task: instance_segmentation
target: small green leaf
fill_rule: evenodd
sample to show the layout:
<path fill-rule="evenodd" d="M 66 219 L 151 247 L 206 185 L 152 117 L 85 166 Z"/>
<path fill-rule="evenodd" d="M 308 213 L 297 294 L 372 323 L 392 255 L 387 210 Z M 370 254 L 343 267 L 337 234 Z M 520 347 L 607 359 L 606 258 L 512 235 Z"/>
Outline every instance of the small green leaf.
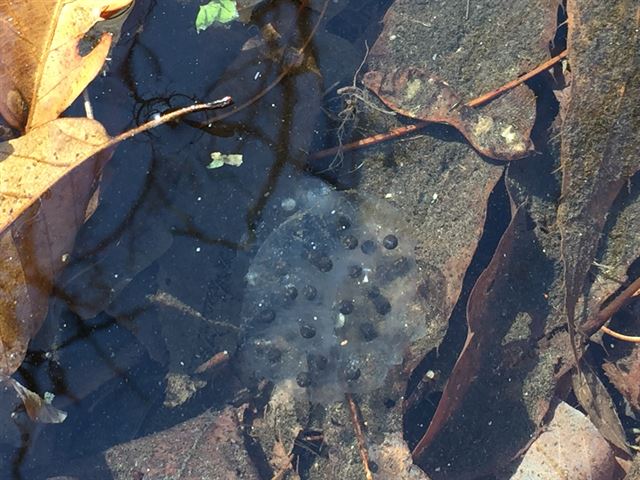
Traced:
<path fill-rule="evenodd" d="M 212 160 L 208 166 L 207 164 L 207 169 L 212 169 L 219 168 L 226 164 L 233 166 L 240 166 L 243 162 L 243 158 L 242 154 L 223 154 L 220 152 L 212 152 L 210 155 Z"/>
<path fill-rule="evenodd" d="M 208 4 L 200 6 L 195 23 L 197 33 L 205 30 L 215 23 L 225 24 L 238 18 L 238 13 L 235 0 L 211 0 Z"/>

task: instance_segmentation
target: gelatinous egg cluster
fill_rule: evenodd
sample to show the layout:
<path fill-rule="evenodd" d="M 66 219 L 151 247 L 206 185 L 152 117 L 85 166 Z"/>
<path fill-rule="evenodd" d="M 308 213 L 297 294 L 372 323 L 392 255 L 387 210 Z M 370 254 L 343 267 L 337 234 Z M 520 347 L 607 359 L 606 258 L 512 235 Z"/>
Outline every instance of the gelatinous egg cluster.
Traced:
<path fill-rule="evenodd" d="M 313 401 L 325 403 L 343 398 L 345 392 L 367 392 L 380 386 L 390 366 L 401 363 L 404 350 L 411 341 L 425 334 L 424 316 L 417 315 L 419 273 L 414 257 L 414 243 L 399 213 L 385 202 L 362 197 L 355 194 L 324 189 L 307 198 L 303 210 L 295 211 L 263 241 L 249 269 L 242 312 L 244 339 L 241 349 L 241 362 L 257 376 L 276 381 L 294 378 L 299 386 L 309 389 Z"/>

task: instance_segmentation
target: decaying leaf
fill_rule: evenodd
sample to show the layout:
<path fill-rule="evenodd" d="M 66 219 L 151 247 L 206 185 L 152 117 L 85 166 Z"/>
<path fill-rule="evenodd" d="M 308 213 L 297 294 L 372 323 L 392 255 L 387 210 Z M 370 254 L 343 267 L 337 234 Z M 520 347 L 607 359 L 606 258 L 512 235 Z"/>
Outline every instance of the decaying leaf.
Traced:
<path fill-rule="evenodd" d="M 640 347 L 634 345 L 629 355 L 615 362 L 607 362 L 603 365 L 603 369 L 611 382 L 636 412 L 640 412 Z"/>
<path fill-rule="evenodd" d="M 640 48 L 640 5 L 631 0 L 614 3 L 591 0 L 569 0 L 567 7 L 569 26 L 568 48 L 572 74 L 571 97 L 567 105 L 562 134 L 561 160 L 563 169 L 562 202 L 558 211 L 558 223 L 562 236 L 562 253 L 564 264 L 565 306 L 570 326 L 583 321 L 586 312 L 575 312 L 599 244 L 607 215 L 616 197 L 629 178 L 640 168 L 640 144 L 637 133 L 640 129 L 640 65 L 638 61 L 638 52 Z"/>
<path fill-rule="evenodd" d="M 5 377 L 0 374 L 0 382 L 7 382 L 12 386 L 22 401 L 30 418 L 41 423 L 60 423 L 64 421 L 67 415 L 66 413 L 53 407 L 51 404 L 52 396 L 50 399 L 48 394 L 43 398 L 23 386 L 13 378 Z"/>
<path fill-rule="evenodd" d="M 456 2 L 432 2 L 427 9 L 411 0 L 396 0 L 384 16 L 384 27 L 371 50 L 368 62 L 371 72 L 365 76 L 365 85 L 375 91 L 387 105 L 405 115 L 431 122 L 443 122 L 454 126 L 482 153 L 491 157 L 509 160 L 525 156 L 532 150 L 529 135 L 535 115 L 535 99 L 527 87 L 519 87 L 501 96 L 500 104 L 473 109 L 462 107 L 465 103 L 495 89 L 529 71 L 549 58 L 548 44 L 555 34 L 556 11 L 560 2 L 556 0 L 527 0 L 519 3 L 517 8 L 506 8 L 500 3 L 467 3 L 467 7 Z"/>
<path fill-rule="evenodd" d="M 448 124 L 457 128 L 480 153 L 492 158 L 508 160 L 520 158 L 529 154 L 533 148 L 528 135 L 533 125 L 533 118 L 528 118 L 525 125 L 521 127 L 522 119 L 518 119 L 517 115 L 510 118 L 499 118 L 464 105 L 459 97 L 445 82 L 422 70 L 415 68 L 385 72 L 371 71 L 364 76 L 364 85 L 374 92 L 392 110 L 414 119 Z"/>
<path fill-rule="evenodd" d="M 425 435 L 414 450 L 414 456 L 433 478 L 468 478 L 490 472 L 505 466 L 526 446 L 541 424 L 555 389 L 555 373 L 566 347 L 566 335 L 558 331 L 542 345 L 540 338 L 551 320 L 546 297 L 547 288 L 554 280 L 554 265 L 546 257 L 542 247 L 533 232 L 533 225 L 524 207 L 520 207 L 500 241 L 489 265 L 480 276 L 473 289 L 467 305 L 468 336 L 463 349 L 445 387 L 437 409 Z M 473 447 L 478 442 L 482 442 L 483 447 L 479 452 Z"/>
<path fill-rule="evenodd" d="M 111 12 L 129 4 L 132 0 L 45 0 L 36 4 L 32 2 L 2 0 L 0 4 L 0 42 L 3 52 L 0 62 L 0 114 L 14 127 L 27 130 L 57 118 L 77 97 L 102 68 L 111 44 L 111 34 L 103 33 L 90 52 L 82 57 L 78 44 L 91 28 Z"/>

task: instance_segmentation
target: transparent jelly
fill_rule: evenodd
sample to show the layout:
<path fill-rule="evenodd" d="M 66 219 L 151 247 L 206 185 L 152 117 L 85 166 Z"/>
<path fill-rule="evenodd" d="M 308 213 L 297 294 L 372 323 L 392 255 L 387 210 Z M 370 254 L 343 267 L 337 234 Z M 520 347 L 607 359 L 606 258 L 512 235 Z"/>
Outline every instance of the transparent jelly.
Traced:
<path fill-rule="evenodd" d="M 243 337 L 240 353 L 241 366 L 256 378 L 265 378 L 276 382 L 291 378 L 309 392 L 312 401 L 326 403 L 342 399 L 345 392 L 369 392 L 381 385 L 390 367 L 401 363 L 404 351 L 408 344 L 426 333 L 425 318 L 417 297 L 419 274 L 414 255 L 415 243 L 400 213 L 388 203 L 351 193 L 337 192 L 325 186 L 313 192 L 304 191 L 303 209 L 288 211 L 289 216 L 262 243 L 249 269 L 242 311 Z"/>

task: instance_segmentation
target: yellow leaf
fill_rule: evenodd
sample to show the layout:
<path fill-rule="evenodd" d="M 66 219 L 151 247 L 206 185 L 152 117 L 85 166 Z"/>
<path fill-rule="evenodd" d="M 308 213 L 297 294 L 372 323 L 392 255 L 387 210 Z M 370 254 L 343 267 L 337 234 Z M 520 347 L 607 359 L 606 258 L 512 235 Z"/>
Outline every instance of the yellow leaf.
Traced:
<path fill-rule="evenodd" d="M 24 356 L 28 342 L 38 330 L 46 314 L 49 295 L 55 277 L 63 267 L 65 254 L 70 253 L 76 233 L 85 220 L 86 210 L 101 170 L 110 153 L 102 151 L 102 147 L 110 138 L 100 123 L 86 118 L 62 118 L 35 128 L 24 136 L 0 144 L 0 375 L 10 376 L 19 366 Z"/>
<path fill-rule="evenodd" d="M 132 0 L 54 0 L 22 1 L 0 0 L 0 43 L 3 53 L 0 57 L 0 114 L 14 127 L 28 130 L 56 118 L 65 110 L 100 71 L 111 45 L 111 35 L 107 33 L 102 34 L 91 51 L 84 56 L 80 55 L 78 44 L 88 31 L 108 13 L 127 4 Z"/>

